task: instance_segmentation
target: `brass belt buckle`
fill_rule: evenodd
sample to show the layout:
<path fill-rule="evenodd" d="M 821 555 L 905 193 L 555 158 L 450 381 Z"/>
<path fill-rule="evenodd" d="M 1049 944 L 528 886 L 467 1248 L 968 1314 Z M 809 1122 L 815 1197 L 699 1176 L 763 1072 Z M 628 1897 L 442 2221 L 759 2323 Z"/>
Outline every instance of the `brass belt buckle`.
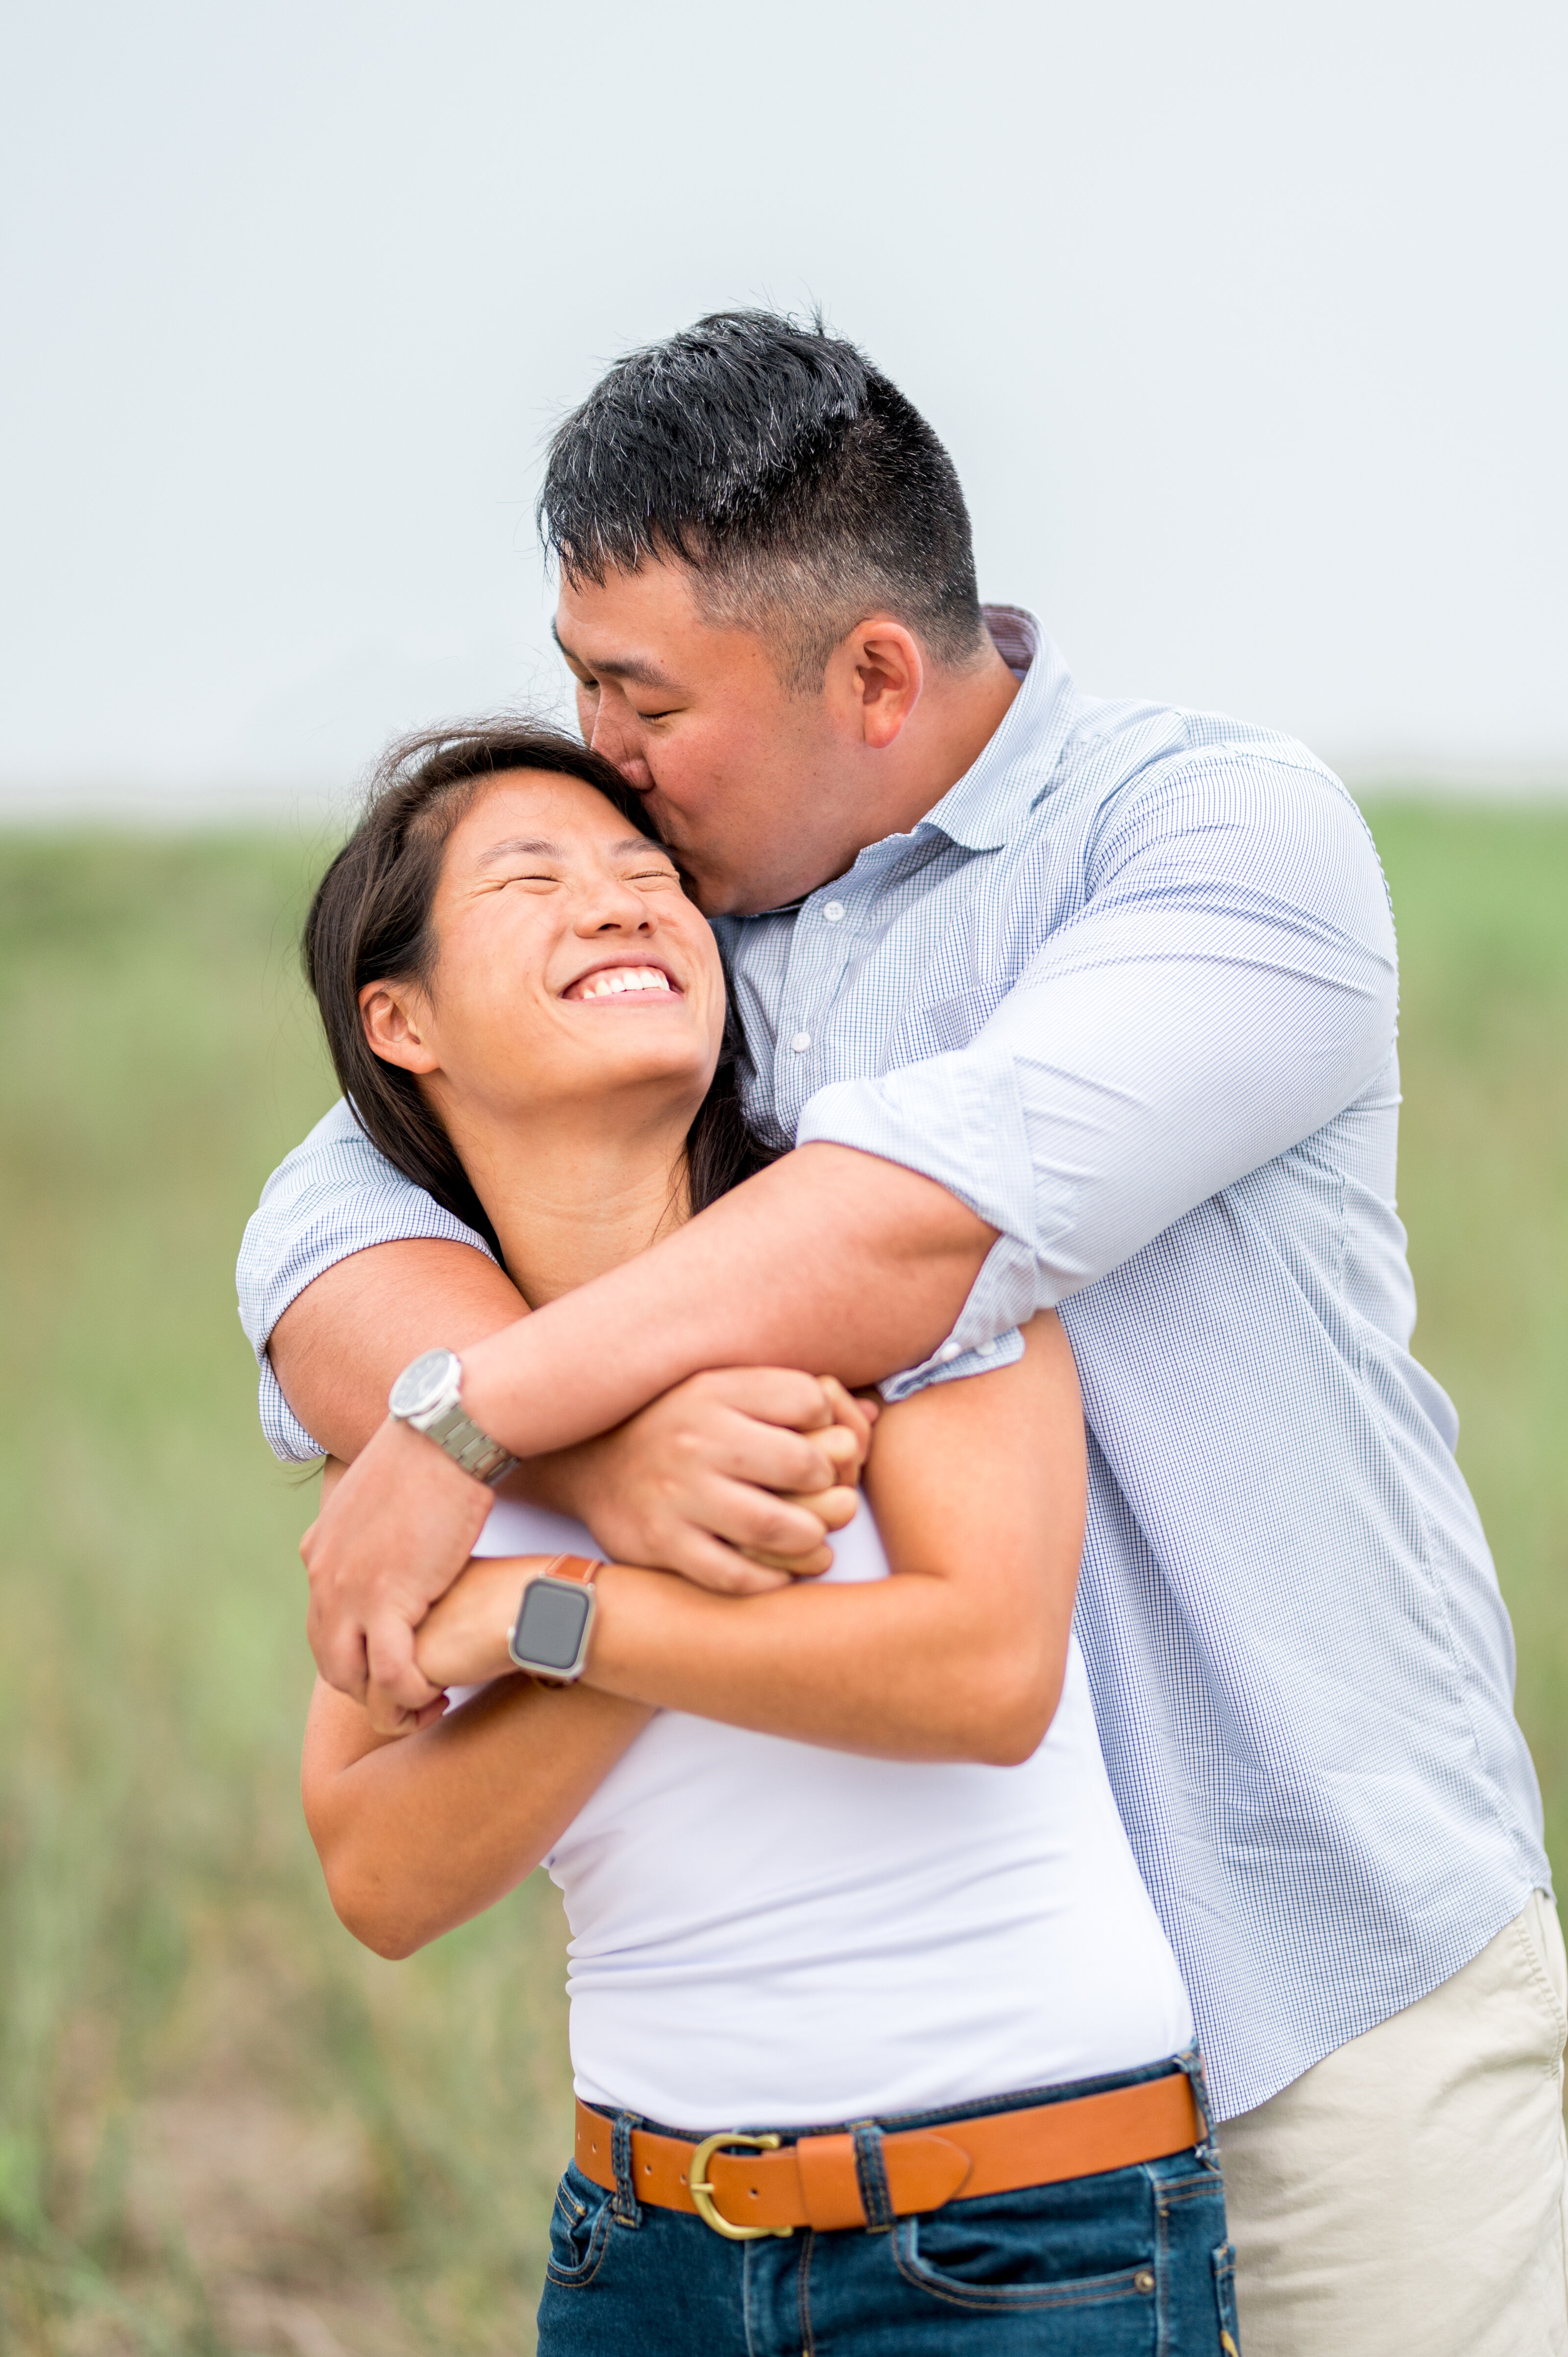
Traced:
<path fill-rule="evenodd" d="M 695 2147 L 691 2159 L 688 2187 L 703 2222 L 725 2238 L 740 2241 L 775 2236 L 788 2239 L 794 2231 L 789 2227 L 772 2228 L 732 2223 L 718 2212 L 705 2172 L 714 2151 L 721 2147 L 738 2146 L 759 2150 L 778 2149 L 782 2140 L 779 2134 L 749 2135 L 737 2132 L 718 2132 L 703 2139 Z"/>

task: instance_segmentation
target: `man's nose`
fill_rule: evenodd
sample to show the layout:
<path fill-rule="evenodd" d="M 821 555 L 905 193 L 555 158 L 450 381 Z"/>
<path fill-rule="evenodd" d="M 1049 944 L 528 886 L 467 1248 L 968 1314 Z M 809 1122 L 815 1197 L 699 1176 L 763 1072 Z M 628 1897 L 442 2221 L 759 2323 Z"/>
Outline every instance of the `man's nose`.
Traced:
<path fill-rule="evenodd" d="M 611 763 L 635 790 L 647 791 L 654 783 L 643 749 L 635 714 L 630 711 L 623 697 L 602 692 L 597 699 L 589 748 Z"/>

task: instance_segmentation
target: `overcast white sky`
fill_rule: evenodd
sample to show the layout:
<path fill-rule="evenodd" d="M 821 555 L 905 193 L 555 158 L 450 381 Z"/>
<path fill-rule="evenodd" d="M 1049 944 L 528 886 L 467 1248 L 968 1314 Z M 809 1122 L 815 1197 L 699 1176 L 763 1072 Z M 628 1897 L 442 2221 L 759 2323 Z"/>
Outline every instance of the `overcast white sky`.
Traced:
<path fill-rule="evenodd" d="M 65 809 L 86 794 L 223 800 L 350 780 L 395 726 L 558 689 L 531 512 L 543 435 L 612 356 L 724 304 L 822 305 L 926 410 L 954 452 L 975 514 L 983 594 L 1036 607 L 1087 687 L 1227 709 L 1292 728 L 1352 773 L 1568 781 L 1568 14 L 1558 0 L 908 0 L 896 11 L 646 0 L 32 0 L 9 16 L 4 190 L 0 799 Z"/>

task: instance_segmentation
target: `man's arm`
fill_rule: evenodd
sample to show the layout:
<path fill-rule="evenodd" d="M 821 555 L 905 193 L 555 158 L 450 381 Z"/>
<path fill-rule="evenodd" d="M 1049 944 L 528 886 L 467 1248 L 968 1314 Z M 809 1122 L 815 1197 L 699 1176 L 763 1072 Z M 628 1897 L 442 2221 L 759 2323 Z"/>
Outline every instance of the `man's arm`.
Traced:
<path fill-rule="evenodd" d="M 1034 1753 L 1059 1702 L 1083 1533 L 1086 1476 L 1083 1424 L 1073 1359 L 1059 1320 L 1047 1312 L 1030 1323 L 1022 1357 L 990 1372 L 931 1387 L 887 1410 L 877 1425 L 865 1482 L 894 1577 L 878 1580 L 796 1583 L 769 1595 L 727 1599 L 656 1572 L 610 1563 L 601 1570 L 585 1682 L 626 1699 L 831 1748 L 885 1757 L 1015 1764 Z M 416 1632 L 418 1665 L 436 1684 L 468 1684 L 506 1674 L 507 1637 L 524 1578 L 546 1568 L 547 1557 L 474 1561 Z"/>
<path fill-rule="evenodd" d="M 266 1344 L 272 1370 L 295 1416 L 327 1454 L 348 1462 L 355 1458 L 384 1420 L 388 1393 L 400 1370 L 427 1348 L 443 1345 L 459 1351 L 525 1316 L 527 1305 L 499 1264 L 464 1243 L 410 1237 L 360 1250 L 326 1268 L 282 1313 Z"/>
<path fill-rule="evenodd" d="M 1045 941 L 1031 964 L 968 1047 L 869 1079 L 824 1087 L 805 1106 L 798 1137 L 886 1156 L 947 1186 L 1002 1238 L 949 1341 L 962 1351 L 1097 1282 L 1196 1207 L 1321 1129 L 1386 1070 L 1394 1047 L 1398 1006 L 1397 952 L 1386 887 L 1367 824 L 1345 791 L 1317 764 L 1223 748 L 1167 765 L 1108 805 L 1088 861 L 1080 909 Z"/>
<path fill-rule="evenodd" d="M 780 1560 L 792 1577 L 820 1572 L 832 1561 L 823 1533 L 843 1517 L 832 1496 L 842 1473 L 822 1447 L 834 1413 L 854 1414 L 848 1401 L 824 1402 L 821 1385 L 787 1369 L 734 1370 L 680 1386 L 613 1432 L 524 1462 L 505 1486 L 518 1495 L 589 1523 L 599 1544 L 620 1559 L 658 1565 L 726 1592 L 763 1592 L 787 1575 L 757 1567 L 760 1554 Z M 351 1461 L 385 1419 L 387 1393 L 401 1367 L 436 1343 L 461 1351 L 528 1313 L 521 1297 L 497 1264 L 468 1246 L 443 1240 L 412 1239 L 371 1247 L 327 1268 L 283 1313 L 268 1345 L 273 1369 L 295 1416 L 338 1459 Z"/>
<path fill-rule="evenodd" d="M 854 1385 L 928 1352 L 956 1315 L 992 1243 L 991 1232 L 942 1189 L 896 1165 L 824 1146 L 773 1165 L 650 1252 L 464 1351 L 464 1402 L 481 1426 L 503 1438 L 515 1418 L 530 1422 L 532 1455 L 556 1451 L 614 1426 L 702 1368 L 758 1368 L 787 1383 L 789 1368 L 821 1364 Z M 403 1708 L 419 1709 L 435 1696 L 413 1665 L 412 1630 L 467 1560 L 489 1507 L 490 1494 L 418 1434 L 389 1419 L 360 1455 L 301 1546 L 311 1577 L 310 1635 L 323 1674 L 342 1691 L 362 1698 L 369 1677 Z M 722 1329 L 737 1346 L 727 1353 L 708 1349 L 708 1338 Z M 536 1369 L 554 1364 L 562 1374 L 540 1388 Z M 530 1349 L 535 1329 L 545 1337 L 542 1352 Z M 604 1515 L 590 1522 L 604 1544 Z"/>
<path fill-rule="evenodd" d="M 892 1758 L 1015 1760 L 1032 1753 L 1052 1716 L 1060 1689 L 1082 1534 L 1084 1441 L 1071 1355 L 1056 1319 L 1038 1320 L 1020 1364 L 908 1401 L 880 1424 L 867 1479 L 896 1577 L 732 1601 L 650 1572 L 611 1566 L 602 1576 L 586 1683 L 562 1694 L 512 1675 L 502 1633 L 514 1617 L 524 1561 L 486 1558 L 472 1565 L 419 1631 L 427 1667 L 443 1684 L 497 1678 L 483 1695 L 403 1743 L 381 1742 L 363 1711 L 323 1684 L 313 1701 L 304 1768 L 305 1805 L 336 1908 L 353 1932 L 385 1955 L 403 1955 L 496 1900 L 538 1861 L 640 1729 L 654 1703 L 829 1745 Z"/>
<path fill-rule="evenodd" d="M 827 1368 L 855 1383 L 889 1374 L 987 1340 L 1109 1271 L 1194 1206 L 1303 1139 L 1351 1103 L 1385 1063 L 1392 1045 L 1397 990 L 1391 922 L 1376 856 L 1359 813 L 1331 779 L 1307 766 L 1230 754 L 1187 760 L 1112 804 L 1094 851 L 1081 913 L 1048 939 L 1030 971 L 969 1048 L 879 1078 L 827 1089 L 806 1109 L 801 1146 L 639 1258 L 465 1352 L 465 1398 L 478 1423 L 519 1452 L 564 1447 L 699 1368 L 757 1361 Z M 317 1660 L 332 1683 L 361 1691 L 368 1650 L 375 1678 L 411 1708 L 430 1696 L 413 1665 L 412 1624 L 461 1568 L 472 1534 L 456 1472 L 414 1434 L 392 1426 L 378 1433 L 318 1526 L 309 1550 Z M 433 1542 L 437 1491 L 446 1499 L 445 1543 Z"/>

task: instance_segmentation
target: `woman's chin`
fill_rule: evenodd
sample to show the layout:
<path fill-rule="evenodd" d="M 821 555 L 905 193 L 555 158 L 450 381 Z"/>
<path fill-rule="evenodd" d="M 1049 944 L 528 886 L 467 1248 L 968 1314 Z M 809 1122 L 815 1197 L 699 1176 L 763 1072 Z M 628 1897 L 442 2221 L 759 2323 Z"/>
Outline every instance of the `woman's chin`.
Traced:
<path fill-rule="evenodd" d="M 688 1103 L 693 1115 L 711 1081 L 714 1060 L 710 1044 L 671 1028 L 628 1024 L 613 1026 L 585 1046 L 582 1064 L 585 1099 L 601 1103 L 607 1092 L 639 1092 L 650 1088 L 670 1093 L 672 1111 Z"/>

